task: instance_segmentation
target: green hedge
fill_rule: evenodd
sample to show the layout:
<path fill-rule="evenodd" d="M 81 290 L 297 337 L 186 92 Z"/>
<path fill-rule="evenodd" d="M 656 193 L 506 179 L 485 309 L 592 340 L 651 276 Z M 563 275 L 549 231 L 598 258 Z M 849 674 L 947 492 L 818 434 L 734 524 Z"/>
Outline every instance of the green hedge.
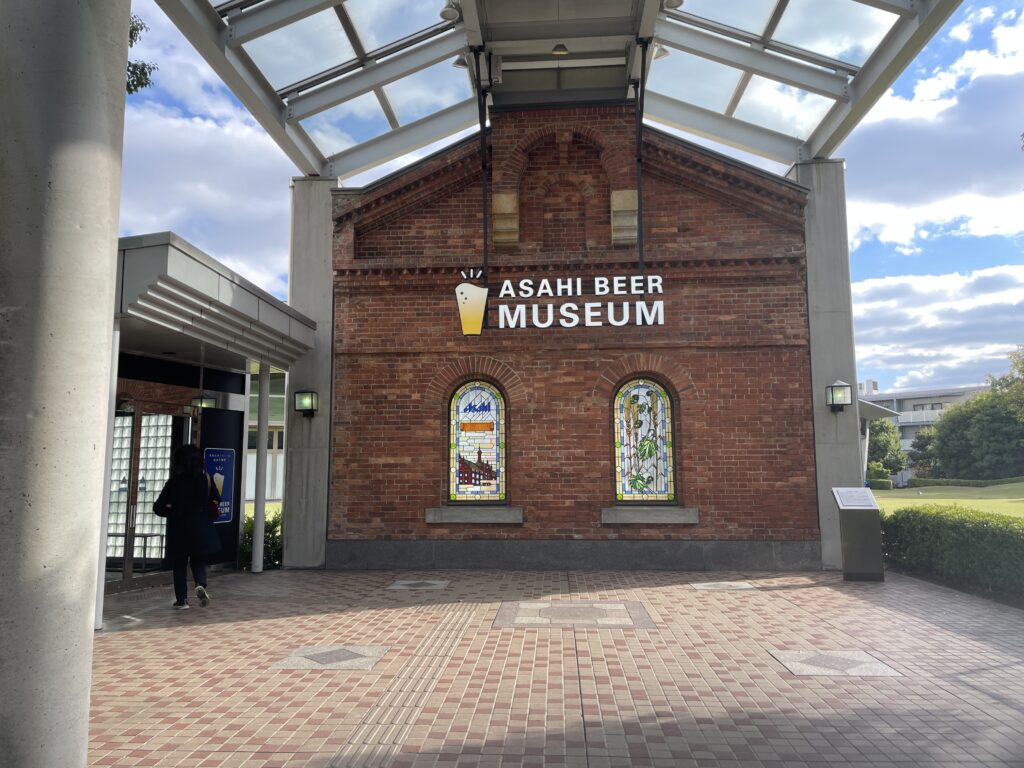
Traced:
<path fill-rule="evenodd" d="M 281 515 L 279 511 L 277 514 L 268 514 L 265 519 L 264 530 L 264 547 L 263 558 L 265 570 L 281 568 L 283 549 L 281 534 Z M 239 550 L 239 565 L 244 570 L 251 570 L 253 536 L 254 532 L 254 518 L 248 517 L 245 521 L 243 535 Z"/>
<path fill-rule="evenodd" d="M 1003 515 L 981 512 L 954 505 L 928 505 L 919 507 L 898 509 L 882 517 L 883 553 L 888 560 L 911 571 L 936 577 L 955 585 L 990 594 L 1000 594 L 1018 597 L 1024 596 L 1024 519 Z"/>
<path fill-rule="evenodd" d="M 892 490 L 893 485 L 891 479 L 873 479 L 868 480 L 869 487 L 873 490 Z"/>
<path fill-rule="evenodd" d="M 989 480 L 972 480 L 937 478 L 923 478 L 913 477 L 908 480 L 907 486 L 911 488 L 933 486 L 953 486 L 976 487 L 987 487 L 1004 484 L 1024 482 L 1024 477 L 1017 477 Z"/>
<path fill-rule="evenodd" d="M 890 472 L 885 468 L 881 462 L 876 461 L 868 462 L 867 469 L 867 477 L 869 480 L 873 479 L 881 480 L 890 479 Z"/>

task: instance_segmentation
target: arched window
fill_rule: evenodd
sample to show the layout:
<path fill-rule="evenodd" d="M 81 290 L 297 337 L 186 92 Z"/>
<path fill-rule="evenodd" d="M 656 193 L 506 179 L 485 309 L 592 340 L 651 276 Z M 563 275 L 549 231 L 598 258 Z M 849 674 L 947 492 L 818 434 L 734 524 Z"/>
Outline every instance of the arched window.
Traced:
<path fill-rule="evenodd" d="M 668 394 L 662 386 L 648 379 L 636 379 L 628 382 L 619 389 L 614 400 L 614 421 L 616 500 L 623 502 L 670 502 L 676 500 L 674 471 L 671 403 Z"/>
<path fill-rule="evenodd" d="M 449 500 L 455 502 L 502 502 L 506 500 L 505 448 L 505 407 L 503 397 L 497 388 L 485 381 L 472 381 L 462 386 L 453 394 L 450 405 L 449 488 Z"/>

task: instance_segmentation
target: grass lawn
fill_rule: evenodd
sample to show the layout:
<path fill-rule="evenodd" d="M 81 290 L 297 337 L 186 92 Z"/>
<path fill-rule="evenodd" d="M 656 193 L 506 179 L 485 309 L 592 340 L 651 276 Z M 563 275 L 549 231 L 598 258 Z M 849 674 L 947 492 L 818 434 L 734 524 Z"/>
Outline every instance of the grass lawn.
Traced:
<path fill-rule="evenodd" d="M 892 511 L 901 507 L 914 506 L 918 504 L 955 504 L 981 511 L 1024 517 L 1024 482 L 979 488 L 959 486 L 932 486 L 920 488 L 895 489 L 891 491 L 874 491 L 875 496 L 884 511 Z"/>

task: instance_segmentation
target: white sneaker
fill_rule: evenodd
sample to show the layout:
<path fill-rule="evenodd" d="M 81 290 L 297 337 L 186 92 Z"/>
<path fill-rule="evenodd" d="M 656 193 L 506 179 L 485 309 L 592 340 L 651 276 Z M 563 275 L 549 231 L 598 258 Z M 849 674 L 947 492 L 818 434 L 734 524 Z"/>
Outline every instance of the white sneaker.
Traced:
<path fill-rule="evenodd" d="M 209 595 L 206 587 L 200 585 L 196 587 L 196 594 L 199 600 L 200 605 L 204 607 L 208 605 L 209 601 Z"/>
<path fill-rule="evenodd" d="M 180 602 L 176 602 L 172 604 L 173 608 L 182 610 L 187 609 L 190 607 L 186 600 Z"/>

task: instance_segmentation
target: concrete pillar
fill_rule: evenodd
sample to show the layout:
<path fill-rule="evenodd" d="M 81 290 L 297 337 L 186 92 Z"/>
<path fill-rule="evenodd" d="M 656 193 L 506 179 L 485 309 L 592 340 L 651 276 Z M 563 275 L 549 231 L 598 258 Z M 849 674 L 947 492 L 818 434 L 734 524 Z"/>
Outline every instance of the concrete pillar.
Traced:
<path fill-rule="evenodd" d="M 810 190 L 806 216 L 806 236 L 812 393 L 818 504 L 823 566 L 829 569 L 841 569 L 843 564 L 838 507 L 831 491 L 833 487 L 861 487 L 859 421 L 857 409 L 857 382 L 854 345 L 845 198 L 844 166 L 842 160 L 818 160 L 794 165 L 788 176 Z M 825 387 L 837 380 L 851 383 L 855 395 L 853 405 L 835 414 L 825 403 Z"/>
<path fill-rule="evenodd" d="M 283 506 L 283 566 L 291 568 L 322 568 L 325 564 L 327 521 L 331 472 L 334 311 L 332 244 L 331 190 L 337 187 L 336 179 L 297 178 L 293 180 L 292 217 L 289 286 L 289 304 L 315 321 L 317 326 L 313 348 L 289 370 L 286 407 L 287 438 L 285 488 Z M 313 390 L 319 394 L 319 412 L 310 419 L 294 412 L 294 393 L 298 390 Z"/>
<path fill-rule="evenodd" d="M 251 568 L 252 573 L 263 572 L 266 488 L 267 446 L 269 434 L 268 424 L 269 418 L 270 368 L 266 361 L 261 361 L 259 368 L 257 440 L 255 475 L 254 520 Z"/>
<path fill-rule="evenodd" d="M 110 382 L 108 412 L 106 431 L 105 454 L 103 473 L 104 482 L 101 505 L 98 551 L 96 597 L 95 606 L 94 629 L 99 630 L 103 628 L 103 611 L 105 588 L 106 557 L 109 521 L 110 481 L 112 466 L 112 453 L 116 411 L 120 329 L 120 317 L 115 317 L 112 338 Z"/>
<path fill-rule="evenodd" d="M 0 5 L 0 354 L 0 649 L 0 762 L 7 768 L 77 768 L 87 765 L 87 738 L 100 514 L 106 481 L 104 477 L 112 345 L 129 0 L 84 0 L 56 5 L 35 0 L 4 0 Z"/>

